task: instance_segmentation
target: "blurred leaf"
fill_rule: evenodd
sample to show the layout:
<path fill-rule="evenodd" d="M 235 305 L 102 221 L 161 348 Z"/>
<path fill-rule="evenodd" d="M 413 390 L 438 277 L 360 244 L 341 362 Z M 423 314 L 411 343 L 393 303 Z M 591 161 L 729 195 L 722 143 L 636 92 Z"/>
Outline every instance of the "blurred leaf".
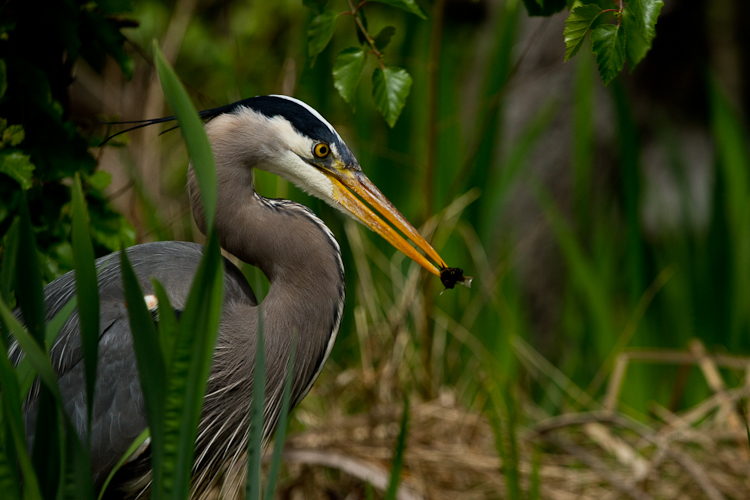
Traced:
<path fill-rule="evenodd" d="M 390 475 L 389 485 L 384 497 L 387 500 L 396 500 L 398 491 L 398 485 L 400 481 L 403 464 L 404 453 L 406 448 L 406 439 L 408 432 L 409 402 L 408 398 L 405 398 L 399 434 L 397 440 L 392 461 Z"/>
<path fill-rule="evenodd" d="M 86 178 L 87 183 L 93 188 L 97 190 L 102 190 L 111 184 L 112 178 L 111 174 L 102 170 L 98 170 L 91 175 Z"/>
<path fill-rule="evenodd" d="M 18 244 L 18 232 L 19 220 L 17 217 L 11 225 L 4 238 L 2 259 L 2 263 L 0 269 L 0 298 L 11 307 L 15 307 L 15 300 L 12 292 L 14 288 L 15 280 L 15 274 L 17 262 Z"/>
<path fill-rule="evenodd" d="M 387 67 L 384 70 L 380 68 L 376 68 L 373 74 L 373 97 L 376 107 L 384 117 L 389 126 L 393 128 L 401 113 L 408 97 L 412 83 L 412 78 L 406 70 L 401 68 Z"/>
<path fill-rule="evenodd" d="M 334 33 L 339 15 L 336 11 L 327 11 L 313 18 L 307 30 L 308 40 L 308 49 L 309 55 L 312 59 L 323 51 L 330 41 Z"/>
<path fill-rule="evenodd" d="M 75 278 L 76 292 L 79 303 L 78 307 L 86 386 L 87 416 L 87 429 L 90 429 L 96 380 L 99 336 L 99 298 L 96 268 L 85 201 L 81 185 L 80 173 L 76 173 L 72 196 L 72 239 L 75 268 Z"/>
<path fill-rule="evenodd" d="M 627 7 L 623 12 L 622 19 L 622 25 L 625 36 L 625 42 L 626 54 L 631 73 L 638 64 L 645 56 L 652 46 L 644 37 L 640 27 L 639 27 L 633 14 Z"/>
<path fill-rule="evenodd" d="M 392 38 L 396 31 L 395 27 L 391 26 L 385 26 L 374 38 L 374 43 L 378 50 L 382 52 L 389 44 Z"/>
<path fill-rule="evenodd" d="M 427 18 L 425 13 L 415 0 L 370 0 L 374 2 L 386 4 L 401 9 L 410 13 L 414 14 L 423 19 Z"/>
<path fill-rule="evenodd" d="M 321 14 L 324 10 L 328 0 L 302 0 L 303 5 L 311 10 L 317 14 Z"/>
<path fill-rule="evenodd" d="M 353 47 L 342 50 L 337 57 L 333 68 L 334 86 L 342 97 L 347 103 L 351 102 L 355 94 L 356 88 L 364 69 L 367 54 L 364 49 Z"/>
<path fill-rule="evenodd" d="M 525 6 L 530 17 L 531 16 L 550 16 L 560 11 L 566 7 L 566 0 L 522 0 Z"/>
<path fill-rule="evenodd" d="M 663 0 L 626 0 L 626 4 L 632 13 L 645 41 L 650 45 L 656 34 L 655 26 L 661 10 L 664 4 Z"/>
<path fill-rule="evenodd" d="M 154 42 L 154 60 L 166 99 L 178 120 L 200 188 L 201 197 L 206 226 L 208 228 L 212 227 L 216 210 L 217 188 L 216 166 L 212 150 L 205 131 L 203 123 L 176 75 L 165 59 L 157 44 Z"/>
<path fill-rule="evenodd" d="M 625 58 L 625 37 L 621 26 L 610 24 L 603 24 L 594 29 L 591 34 L 592 50 L 596 57 L 597 63 L 602 80 L 605 85 L 609 84 L 617 75 L 623 67 Z"/>
<path fill-rule="evenodd" d="M 565 23 L 564 37 L 566 46 L 565 62 L 566 62 L 576 54 L 580 48 L 588 31 L 597 18 L 601 15 L 602 10 L 597 4 L 590 4 L 577 7 L 572 10 Z"/>
<path fill-rule="evenodd" d="M 0 173 L 4 173 L 18 182 L 21 186 L 23 190 L 27 190 L 31 188 L 32 184 L 32 178 L 35 167 L 30 160 L 30 156 L 26 155 L 19 151 L 12 150 L 10 151 L 4 151 L 0 152 Z"/>
<path fill-rule="evenodd" d="M 16 146 L 24 141 L 25 135 L 22 125 L 15 125 L 7 126 L 7 121 L 3 119 L 1 124 L 2 132 L 2 137 L 0 147 L 4 147 L 8 145 L 12 146 Z"/>

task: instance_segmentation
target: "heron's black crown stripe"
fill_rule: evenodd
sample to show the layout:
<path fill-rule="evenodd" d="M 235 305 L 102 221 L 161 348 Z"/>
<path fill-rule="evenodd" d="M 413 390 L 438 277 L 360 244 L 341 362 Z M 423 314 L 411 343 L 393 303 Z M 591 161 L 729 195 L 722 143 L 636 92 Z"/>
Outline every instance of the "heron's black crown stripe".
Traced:
<path fill-rule="evenodd" d="M 217 108 L 199 112 L 201 116 L 209 119 L 225 113 L 235 113 L 239 108 L 247 107 L 269 118 L 280 116 L 288 120 L 297 131 L 316 141 L 324 142 L 330 144 L 339 142 L 337 135 L 330 129 L 328 125 L 312 114 L 308 109 L 292 100 L 274 96 L 256 96 Z"/>

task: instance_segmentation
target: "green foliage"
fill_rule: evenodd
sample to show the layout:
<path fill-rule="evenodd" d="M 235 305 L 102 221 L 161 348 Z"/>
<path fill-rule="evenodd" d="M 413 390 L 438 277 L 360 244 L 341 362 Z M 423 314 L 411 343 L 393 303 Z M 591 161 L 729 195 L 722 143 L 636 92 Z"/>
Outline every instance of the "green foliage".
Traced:
<path fill-rule="evenodd" d="M 309 56 L 313 58 L 322 52 L 328 44 L 333 36 L 339 16 L 335 11 L 326 11 L 313 19 L 310 23 L 307 33 L 309 41 L 308 46 Z"/>
<path fill-rule="evenodd" d="M 348 103 L 352 101 L 357 85 L 364 70 L 366 59 L 366 53 L 363 49 L 352 47 L 343 50 L 337 57 L 333 69 L 334 85 L 344 100 Z"/>
<path fill-rule="evenodd" d="M 394 454 L 391 464 L 390 476 L 388 488 L 384 497 L 387 500 L 397 500 L 398 485 L 400 481 L 403 465 L 403 461 L 406 448 L 406 440 L 408 433 L 409 406 L 410 407 L 408 398 L 405 398 L 399 433 L 394 450 Z"/>
<path fill-rule="evenodd" d="M 378 64 L 373 73 L 373 101 L 389 126 L 394 127 L 404 107 L 412 85 L 412 78 L 405 69 L 390 67 L 385 64 L 383 51 L 390 43 L 397 30 L 392 26 L 384 26 L 374 38 L 369 34 L 363 6 L 364 2 L 351 10 L 339 14 L 333 11 L 325 11 L 313 18 L 307 30 L 308 40 L 308 53 L 313 62 L 318 54 L 322 53 L 333 37 L 338 19 L 342 14 L 348 14 L 354 20 L 356 34 L 361 45 L 368 45 L 370 50 L 353 48 L 346 48 L 338 54 L 332 70 L 335 87 L 345 102 L 352 104 L 354 96 L 369 54 L 373 54 L 377 60 Z M 389 5 L 426 19 L 425 13 L 414 0 L 372 0 L 375 2 Z M 306 5 L 317 11 L 317 4 Z"/>
<path fill-rule="evenodd" d="M 566 51 L 565 60 L 566 62 L 576 54 L 582 45 L 586 35 L 593 24 L 602 13 L 602 9 L 596 4 L 584 5 L 574 8 L 566 20 L 566 26 L 564 32 Z"/>
<path fill-rule="evenodd" d="M 386 67 L 386 69 L 376 68 L 373 74 L 372 80 L 373 84 L 373 99 L 377 108 L 381 113 L 390 127 L 394 126 L 403 109 L 412 84 L 412 79 L 408 72 L 401 68 Z"/>
<path fill-rule="evenodd" d="M 0 42 L 0 163 L 0 237 L 5 234 L 21 206 L 21 193 L 25 193 L 30 207 L 36 242 L 41 254 L 40 265 L 47 282 L 73 267 L 68 239 L 71 226 L 71 192 L 69 179 L 79 172 L 84 181 L 94 174 L 96 162 L 88 149 L 98 143 L 98 138 L 84 136 L 68 116 L 68 89 L 75 60 L 82 58 L 95 69 L 101 70 L 107 56 L 113 57 L 126 74 L 132 73 L 133 63 L 123 48 L 125 39 L 120 32 L 118 15 L 131 9 L 129 1 L 91 1 L 82 6 L 77 2 L 45 2 L 43 16 L 38 15 L 39 5 L 21 0 L 10 0 L 0 8 L 2 23 Z M 100 255 L 118 249 L 121 242 L 132 245 L 134 234 L 132 228 L 122 216 L 111 209 L 103 194 L 101 182 L 96 185 L 83 185 L 94 226 L 95 254 Z"/>
<path fill-rule="evenodd" d="M 592 50 L 596 56 L 597 63 L 602 80 L 605 85 L 611 82 L 617 75 L 623 67 L 625 60 L 625 37 L 623 27 L 610 24 L 605 24 L 597 27 L 591 33 Z"/>

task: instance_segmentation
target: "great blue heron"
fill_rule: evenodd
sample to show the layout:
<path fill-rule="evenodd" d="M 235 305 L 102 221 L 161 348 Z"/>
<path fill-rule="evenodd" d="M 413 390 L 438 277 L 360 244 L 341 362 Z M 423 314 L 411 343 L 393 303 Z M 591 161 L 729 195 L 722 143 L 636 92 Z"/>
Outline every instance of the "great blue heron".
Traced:
<path fill-rule="evenodd" d="M 331 125 L 315 110 L 299 100 L 283 96 L 255 97 L 201 113 L 208 121 L 206 128 L 217 164 L 218 198 L 215 222 L 222 247 L 243 261 L 261 269 L 271 282 L 263 307 L 268 373 L 266 438 L 273 432 L 280 410 L 280 400 L 292 334 L 296 332 L 298 340 L 291 399 L 293 407 L 308 393 L 331 351 L 339 329 L 345 296 L 344 270 L 338 243 L 328 227 L 306 207 L 288 200 L 263 198 L 254 189 L 253 170 L 257 168 L 273 172 L 365 224 L 422 266 L 441 277 L 449 287 L 461 276 L 452 275 L 436 252 L 364 175 L 357 161 Z M 238 268 L 225 259 L 225 292 L 221 323 L 198 432 L 192 489 L 195 498 L 212 491 L 228 498 L 241 488 L 248 428 L 257 319 L 255 295 Z M 140 387 L 117 256 L 111 255 L 97 260 L 101 312 L 98 371 L 91 428 L 92 473 L 98 487 L 131 443 L 147 426 L 145 406 Z M 203 251 L 201 245 L 181 242 L 160 242 L 138 245 L 126 250 L 145 294 L 153 294 L 152 277 L 163 284 L 176 311 L 183 307 Z M 85 380 L 77 317 L 74 313 L 61 332 L 50 352 L 68 413 L 82 436 L 86 432 Z M 149 453 L 141 453 L 130 460 L 119 487 L 135 496 L 149 487 Z M 70 272 L 45 287 L 48 318 L 54 316 L 75 293 L 74 275 Z M 205 232 L 205 219 L 192 165 L 188 171 L 188 187 L 193 214 L 198 227 Z M 433 265 L 356 197 L 372 205 L 438 265 Z M 24 410 L 29 440 L 35 428 L 36 394 L 31 396 Z M 16 345 L 9 352 L 16 363 L 22 354 Z"/>

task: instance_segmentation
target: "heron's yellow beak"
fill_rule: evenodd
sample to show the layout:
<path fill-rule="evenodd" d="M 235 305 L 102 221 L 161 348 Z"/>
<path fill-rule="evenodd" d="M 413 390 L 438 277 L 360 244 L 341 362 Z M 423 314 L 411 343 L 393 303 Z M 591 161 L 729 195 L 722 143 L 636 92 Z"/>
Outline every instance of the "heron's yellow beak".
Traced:
<path fill-rule="evenodd" d="M 435 275 L 441 276 L 440 270 L 447 267 L 443 260 L 432 247 L 393 205 L 361 171 L 341 168 L 337 165 L 334 170 L 321 169 L 333 183 L 333 198 L 349 211 L 365 225 L 381 236 L 397 249 Z M 384 216 L 391 224 L 419 247 L 433 260 L 434 264 L 421 254 L 390 226 L 386 223 L 358 198 L 355 194 Z"/>

